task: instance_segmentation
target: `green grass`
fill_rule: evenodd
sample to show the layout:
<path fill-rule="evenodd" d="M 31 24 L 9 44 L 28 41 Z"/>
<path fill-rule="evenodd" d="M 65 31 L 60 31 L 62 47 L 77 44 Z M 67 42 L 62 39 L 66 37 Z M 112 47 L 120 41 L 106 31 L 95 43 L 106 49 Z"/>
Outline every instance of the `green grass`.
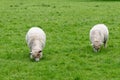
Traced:
<path fill-rule="evenodd" d="M 0 0 L 0 34 L 1 32 L 0 39 L 0 80 L 120 80 L 120 25 L 120 2 L 96 2 L 98 1 L 92 2 L 82 2 L 79 0 L 24 0 Z M 43 59 L 39 62 L 34 62 L 29 59 L 29 50 L 26 44 L 25 38 L 26 32 L 33 26 L 40 26 L 46 33 L 47 37 L 46 46 L 43 52 Z M 89 37 L 89 31 L 94 25 L 99 23 L 103 23 L 107 25 L 109 29 L 110 34 L 107 48 L 102 48 L 100 52 L 94 53 L 90 44 Z"/>

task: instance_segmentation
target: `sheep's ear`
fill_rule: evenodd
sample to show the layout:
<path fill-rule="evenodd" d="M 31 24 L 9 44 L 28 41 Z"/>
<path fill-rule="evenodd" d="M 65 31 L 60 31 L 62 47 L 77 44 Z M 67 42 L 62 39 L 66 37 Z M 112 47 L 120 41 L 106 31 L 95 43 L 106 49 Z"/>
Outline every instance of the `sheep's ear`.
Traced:
<path fill-rule="evenodd" d="M 100 43 L 103 44 L 103 42 Z"/>
<path fill-rule="evenodd" d="M 30 52 L 30 56 L 32 53 L 33 52 Z"/>
<path fill-rule="evenodd" d="M 93 44 L 90 45 L 93 46 Z"/>
<path fill-rule="evenodd" d="M 39 53 L 43 52 L 41 51 L 41 50 L 37 52 Z"/>

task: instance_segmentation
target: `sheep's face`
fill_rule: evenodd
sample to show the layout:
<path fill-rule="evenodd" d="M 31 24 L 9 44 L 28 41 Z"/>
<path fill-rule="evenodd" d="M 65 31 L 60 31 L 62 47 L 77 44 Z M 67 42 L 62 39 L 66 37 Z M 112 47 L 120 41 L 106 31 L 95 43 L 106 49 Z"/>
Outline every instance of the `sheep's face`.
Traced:
<path fill-rule="evenodd" d="M 40 59 L 41 57 L 42 59 L 42 51 L 40 50 L 32 50 L 31 55 L 30 53 L 30 58 L 33 59 L 35 59 L 35 61 L 39 61 Z"/>
<path fill-rule="evenodd" d="M 97 52 L 100 50 L 101 44 L 100 42 L 96 41 L 95 43 L 94 41 L 93 48 L 96 53 Z"/>

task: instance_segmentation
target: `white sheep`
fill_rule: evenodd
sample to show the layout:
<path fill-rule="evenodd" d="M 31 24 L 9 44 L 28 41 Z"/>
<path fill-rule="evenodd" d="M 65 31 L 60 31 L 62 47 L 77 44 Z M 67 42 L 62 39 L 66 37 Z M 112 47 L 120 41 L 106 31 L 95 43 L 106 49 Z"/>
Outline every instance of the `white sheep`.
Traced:
<path fill-rule="evenodd" d="M 94 26 L 90 31 L 90 40 L 92 44 L 93 48 L 93 50 L 96 52 L 98 52 L 100 48 L 102 45 L 103 43 L 105 48 L 106 47 L 106 43 L 108 39 L 109 34 L 108 27 L 107 29 L 106 25 L 102 24 L 98 24 Z"/>
<path fill-rule="evenodd" d="M 28 45 L 28 46 L 30 49 L 30 57 L 31 59 L 35 59 L 35 61 L 39 61 L 40 58 L 42 58 L 42 53 L 43 49 L 45 46 L 46 39 L 46 35 L 43 30 L 37 27 L 33 27 L 31 28 L 30 28 L 26 35 L 26 41 Z"/>

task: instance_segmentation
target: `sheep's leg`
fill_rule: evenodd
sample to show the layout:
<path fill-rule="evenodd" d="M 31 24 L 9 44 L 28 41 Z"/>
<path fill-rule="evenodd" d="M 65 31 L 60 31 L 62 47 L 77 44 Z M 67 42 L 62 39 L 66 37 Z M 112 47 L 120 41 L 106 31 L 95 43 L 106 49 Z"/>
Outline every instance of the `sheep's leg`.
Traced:
<path fill-rule="evenodd" d="M 107 43 L 106 39 L 104 42 L 104 46 L 106 49 L 107 45 L 106 43 Z"/>

